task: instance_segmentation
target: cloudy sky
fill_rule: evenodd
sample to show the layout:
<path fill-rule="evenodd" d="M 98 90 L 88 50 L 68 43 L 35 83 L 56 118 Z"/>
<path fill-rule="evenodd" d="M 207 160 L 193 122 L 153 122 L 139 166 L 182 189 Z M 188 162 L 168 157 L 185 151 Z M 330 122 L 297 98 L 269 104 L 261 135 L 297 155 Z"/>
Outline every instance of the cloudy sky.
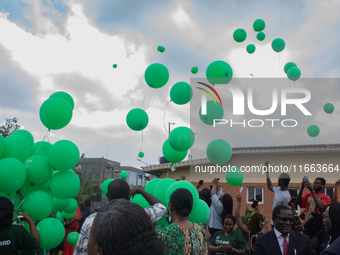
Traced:
<path fill-rule="evenodd" d="M 168 122 L 177 123 L 170 127 L 190 126 L 190 120 L 199 116 L 190 116 L 190 105 L 177 105 L 170 103 L 166 106 L 170 99 L 169 92 L 173 84 L 179 81 L 190 82 L 190 78 L 205 78 L 205 70 L 212 61 L 221 60 L 228 62 L 233 69 L 235 82 L 239 78 L 255 79 L 262 78 L 276 78 L 287 79 L 282 67 L 288 62 L 295 62 L 301 70 L 302 75 L 295 85 L 307 88 L 312 92 L 311 117 L 305 118 L 298 116 L 300 126 L 288 132 L 282 129 L 264 128 L 259 132 L 247 129 L 228 129 L 229 135 L 227 139 L 232 147 L 249 146 L 286 145 L 322 143 L 339 143 L 340 106 L 339 95 L 340 52 L 338 31 L 340 26 L 340 2 L 335 0 L 316 1 L 288 0 L 272 1 L 268 0 L 192 1 L 166 1 L 56 0 L 1 0 L 0 5 L 0 124 L 4 123 L 6 118 L 18 117 L 20 125 L 33 134 L 36 142 L 42 140 L 47 131 L 39 119 L 39 107 L 55 91 L 65 91 L 73 97 L 75 106 L 70 124 L 63 129 L 50 131 L 49 138 L 51 144 L 62 139 L 72 140 L 87 157 L 105 157 L 135 167 L 145 165 L 135 160 L 140 149 L 146 154 L 142 161 L 151 164 L 156 163 L 162 154 L 162 146 L 167 137 Z M 151 89 L 144 81 L 144 70 L 152 63 L 163 63 L 171 73 L 168 83 L 160 89 Z M 148 114 L 150 123 L 142 133 L 130 130 L 125 121 L 127 113 L 135 107 L 143 108 Z M 251 24 L 259 17 L 266 22 L 266 39 L 261 42 L 257 41 Z M 271 50 L 271 41 L 278 37 L 285 40 L 287 48 L 279 54 Z M 248 36 L 244 43 L 236 43 L 231 36 L 236 28 L 246 29 Z M 319 125 L 321 132 L 317 138 L 310 138 L 305 131 L 310 124 Z M 336 108 L 331 117 L 324 113 L 322 108 L 325 103 L 332 103 Z M 247 44 L 255 42 L 256 50 L 252 56 L 245 51 Z M 193 119 L 191 127 L 194 132 L 201 127 Z M 200 98 L 202 91 L 194 89 L 194 98 Z M 194 65 L 200 70 L 195 76 L 190 71 Z M 165 47 L 164 54 L 157 51 L 159 44 Z M 200 140 L 207 131 L 201 131 L 195 139 Z M 118 65 L 117 69 L 112 68 L 113 63 Z M 312 82 L 302 82 L 311 78 Z M 193 158 L 203 156 L 198 153 Z"/>

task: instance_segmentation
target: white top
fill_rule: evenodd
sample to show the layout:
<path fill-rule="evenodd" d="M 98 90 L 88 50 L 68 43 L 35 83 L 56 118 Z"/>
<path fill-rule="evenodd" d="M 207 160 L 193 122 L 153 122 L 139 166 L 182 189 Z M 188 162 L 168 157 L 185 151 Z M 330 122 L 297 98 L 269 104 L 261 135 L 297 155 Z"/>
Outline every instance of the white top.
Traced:
<path fill-rule="evenodd" d="M 286 190 L 282 191 L 280 187 L 273 187 L 273 191 L 275 195 L 274 194 L 273 207 L 272 206 L 273 210 L 277 205 L 282 205 L 280 204 L 288 205 L 289 201 L 291 200 L 291 196 L 288 190 Z M 271 223 L 273 226 L 273 222 L 271 219 Z"/>
<path fill-rule="evenodd" d="M 274 226 L 274 231 L 276 235 L 280 248 L 282 255 L 283 253 L 283 247 L 284 237 L 283 237 L 281 232 L 279 232 Z M 289 246 L 289 238 L 290 234 L 288 233 L 286 237 L 287 243 Z"/>

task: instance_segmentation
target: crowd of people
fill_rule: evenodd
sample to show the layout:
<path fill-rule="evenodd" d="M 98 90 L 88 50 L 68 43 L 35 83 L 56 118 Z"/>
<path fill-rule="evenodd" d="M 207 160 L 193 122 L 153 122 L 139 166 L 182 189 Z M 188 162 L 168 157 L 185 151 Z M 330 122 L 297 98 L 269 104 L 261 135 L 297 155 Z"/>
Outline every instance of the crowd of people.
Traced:
<path fill-rule="evenodd" d="M 82 213 L 78 212 L 67 224 L 67 232 L 80 231 L 80 235 L 75 249 L 64 241 L 63 246 L 65 254 L 83 255 L 140 254 L 150 255 L 167 254 L 205 254 L 228 255 L 234 254 L 277 255 L 317 254 L 329 255 L 340 254 L 340 205 L 337 192 L 340 180 L 335 183 L 335 191 L 332 199 L 323 192 L 326 182 L 323 178 L 315 178 L 313 185 L 304 179 L 301 184 L 300 192 L 296 198 L 291 198 L 288 190 L 290 179 L 289 174 L 281 174 L 278 179 L 278 187 L 274 187 L 267 173 L 267 187 L 274 195 L 271 224 L 266 224 L 265 219 L 256 206 L 252 210 L 252 215 L 249 222 L 242 221 L 241 214 L 242 196 L 237 195 L 235 208 L 233 199 L 228 193 L 223 194 L 219 189 L 219 179 L 213 179 L 212 189 L 206 188 L 199 190 L 200 199 L 206 202 L 210 209 L 210 217 L 206 224 L 193 223 L 188 219 L 194 204 L 193 194 L 188 190 L 183 188 L 176 189 L 171 195 L 167 205 L 162 204 L 159 199 L 140 188 L 131 189 L 125 180 L 119 179 L 112 181 L 108 187 L 107 197 L 109 201 L 97 212 L 92 214 L 90 209 L 91 201 L 86 201 Z M 28 224 L 30 233 L 23 226 L 13 225 L 13 202 L 4 197 L 0 197 L 0 254 L 18 254 L 18 250 L 31 250 L 40 246 L 40 238 L 34 223 L 27 213 L 20 213 Z M 151 206 L 144 209 L 140 206 L 129 201 L 131 196 L 142 195 Z M 164 218 L 169 224 L 162 228 L 155 228 L 155 223 Z M 306 210 L 299 215 L 296 210 L 298 206 Z M 303 195 L 305 187 L 309 192 Z"/>

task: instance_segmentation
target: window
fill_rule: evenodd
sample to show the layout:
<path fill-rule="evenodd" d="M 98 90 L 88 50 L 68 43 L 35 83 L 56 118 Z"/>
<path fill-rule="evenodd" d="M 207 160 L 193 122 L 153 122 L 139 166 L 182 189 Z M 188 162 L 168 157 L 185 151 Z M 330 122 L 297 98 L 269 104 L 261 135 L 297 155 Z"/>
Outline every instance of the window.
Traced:
<path fill-rule="evenodd" d="M 332 187 L 325 187 L 324 189 L 324 193 L 328 195 L 331 199 L 332 201 L 333 195 L 334 188 Z"/>
<path fill-rule="evenodd" d="M 254 200 L 258 200 L 260 202 L 258 203 L 263 203 L 263 188 L 261 187 L 247 187 L 247 203 L 252 203 Z"/>

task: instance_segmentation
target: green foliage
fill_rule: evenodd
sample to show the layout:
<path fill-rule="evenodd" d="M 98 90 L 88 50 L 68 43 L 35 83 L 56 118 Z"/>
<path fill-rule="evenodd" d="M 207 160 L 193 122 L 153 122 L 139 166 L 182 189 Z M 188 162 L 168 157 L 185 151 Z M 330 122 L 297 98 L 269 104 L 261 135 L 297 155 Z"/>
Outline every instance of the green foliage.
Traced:
<path fill-rule="evenodd" d="M 251 217 L 252 217 L 255 212 L 253 209 L 248 209 L 248 207 L 246 207 L 245 210 L 245 214 L 244 216 L 240 216 L 240 218 L 243 224 L 247 226 L 247 228 L 250 224 Z M 238 226 L 235 230 L 241 234 L 242 234 L 242 232 L 239 228 Z M 269 223 L 266 220 L 266 218 L 264 215 L 264 220 L 267 225 Z M 257 212 L 260 213 L 260 209 L 258 208 L 257 207 Z"/>
<path fill-rule="evenodd" d="M 0 133 L 3 138 L 7 137 L 8 136 L 13 132 L 16 130 L 20 129 L 21 126 L 18 124 L 17 123 L 18 119 L 15 117 L 11 119 L 7 119 L 6 117 L 6 121 L 5 125 L 0 126 Z"/>
<path fill-rule="evenodd" d="M 88 198 L 92 198 L 94 202 L 95 201 L 101 201 L 101 197 L 102 191 L 100 185 L 99 180 L 95 179 L 91 185 L 89 181 L 90 180 L 85 180 L 85 181 L 79 192 L 75 198 L 79 204 L 80 203 L 84 201 L 84 200 Z"/>

